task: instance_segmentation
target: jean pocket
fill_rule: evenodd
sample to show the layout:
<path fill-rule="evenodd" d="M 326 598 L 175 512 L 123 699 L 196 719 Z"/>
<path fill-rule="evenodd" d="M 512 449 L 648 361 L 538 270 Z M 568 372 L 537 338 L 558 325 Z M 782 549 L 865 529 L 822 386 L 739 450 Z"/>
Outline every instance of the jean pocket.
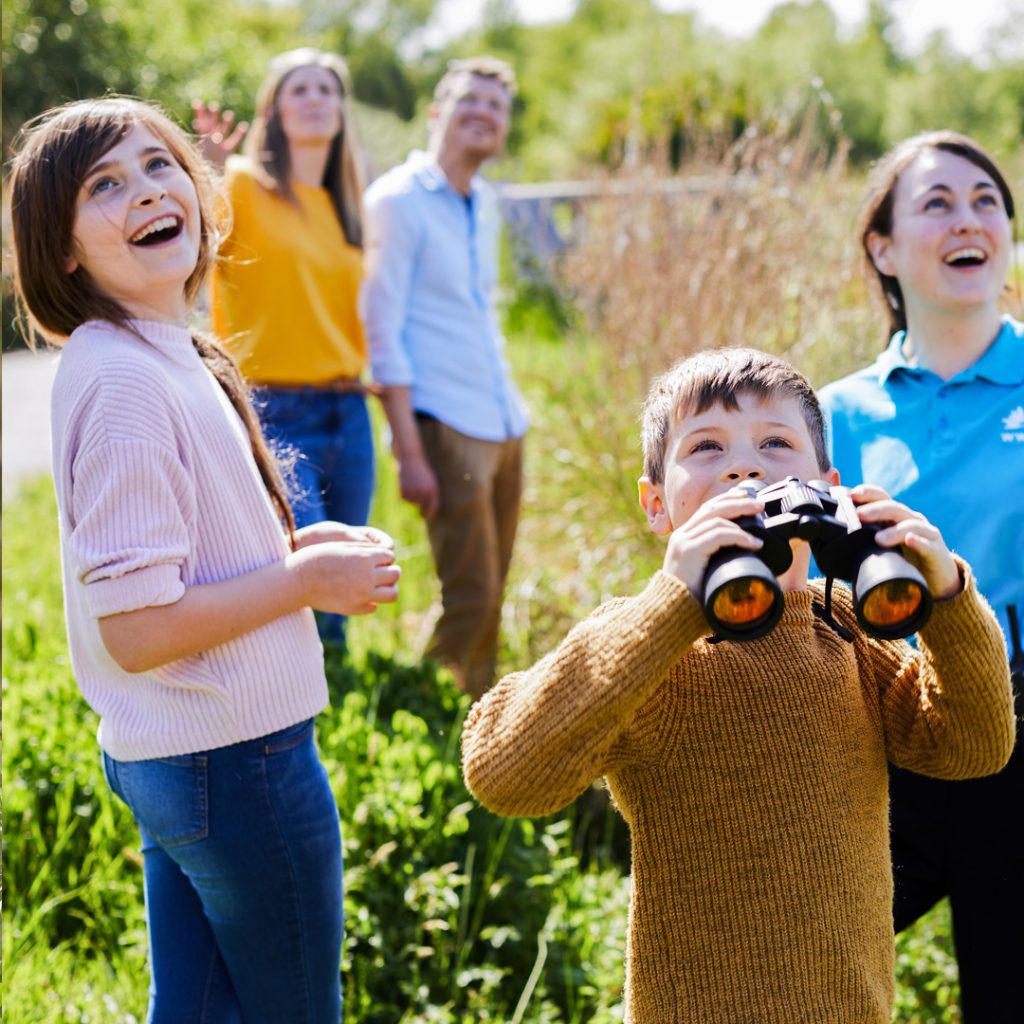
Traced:
<path fill-rule="evenodd" d="M 312 736 L 314 725 L 314 720 L 310 718 L 263 737 L 263 748 L 265 756 L 285 752 L 296 748 L 304 743 Z"/>
<path fill-rule="evenodd" d="M 191 754 L 150 760 L 113 763 L 118 785 L 116 790 L 130 809 L 139 825 L 162 847 L 180 846 L 205 839 L 209 833 L 208 796 L 208 759 L 205 755 Z"/>

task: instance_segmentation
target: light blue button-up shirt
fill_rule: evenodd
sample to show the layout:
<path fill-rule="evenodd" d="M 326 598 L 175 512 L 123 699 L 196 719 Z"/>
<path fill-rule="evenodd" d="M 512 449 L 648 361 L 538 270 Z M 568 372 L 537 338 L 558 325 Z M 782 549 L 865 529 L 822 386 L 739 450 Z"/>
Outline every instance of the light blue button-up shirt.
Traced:
<path fill-rule="evenodd" d="M 360 297 L 368 339 L 373 377 L 384 386 L 410 386 L 413 410 L 432 415 L 459 432 L 480 440 L 501 441 L 523 435 L 529 425 L 523 404 L 509 374 L 493 300 L 497 276 L 497 251 L 500 223 L 496 198 L 480 177 L 473 178 L 469 197 L 453 188 L 433 156 L 415 150 L 407 161 L 376 180 L 366 192 L 367 274 Z"/>
<path fill-rule="evenodd" d="M 993 606 L 1009 641 L 1008 605 L 1014 605 L 1024 628 L 1024 325 L 1007 317 L 994 342 L 977 362 L 946 382 L 930 371 L 909 365 L 903 355 L 904 332 L 897 333 L 874 364 L 823 388 L 819 395 L 828 421 L 832 458 L 844 485 L 853 486 L 863 481 L 878 485 L 938 526 L 948 546 L 962 555 L 972 566 L 979 588 Z"/>

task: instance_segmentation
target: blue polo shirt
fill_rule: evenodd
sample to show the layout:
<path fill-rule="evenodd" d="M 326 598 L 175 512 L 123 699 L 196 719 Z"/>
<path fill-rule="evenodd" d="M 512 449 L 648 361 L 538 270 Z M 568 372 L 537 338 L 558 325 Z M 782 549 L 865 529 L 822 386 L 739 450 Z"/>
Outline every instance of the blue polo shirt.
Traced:
<path fill-rule="evenodd" d="M 882 487 L 913 509 L 921 512 L 940 529 L 947 544 L 971 563 L 979 588 L 993 606 L 1009 643 L 1008 605 L 1016 605 L 1018 621 L 1024 618 L 1024 325 L 1007 317 L 993 343 L 976 363 L 947 381 L 930 371 L 908 365 L 902 353 L 903 331 L 896 334 L 874 364 L 821 389 L 820 398 L 826 415 L 833 462 L 845 486 L 868 482 Z"/>

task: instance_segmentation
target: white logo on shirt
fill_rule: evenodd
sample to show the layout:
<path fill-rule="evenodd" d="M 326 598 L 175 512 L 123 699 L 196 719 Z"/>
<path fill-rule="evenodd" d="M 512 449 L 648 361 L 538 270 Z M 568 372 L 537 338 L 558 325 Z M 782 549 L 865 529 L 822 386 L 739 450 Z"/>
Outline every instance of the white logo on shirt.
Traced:
<path fill-rule="evenodd" d="M 1002 440 L 1008 443 L 1019 442 L 1024 443 L 1024 406 L 1017 406 L 1002 420 L 1005 433 L 1002 433 Z"/>

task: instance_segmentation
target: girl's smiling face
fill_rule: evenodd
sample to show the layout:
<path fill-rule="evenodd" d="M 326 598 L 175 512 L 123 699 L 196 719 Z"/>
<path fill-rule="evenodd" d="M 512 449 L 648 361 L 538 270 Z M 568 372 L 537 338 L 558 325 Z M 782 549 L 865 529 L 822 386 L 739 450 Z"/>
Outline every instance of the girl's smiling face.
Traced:
<path fill-rule="evenodd" d="M 66 267 L 68 274 L 83 268 L 100 292 L 119 303 L 131 317 L 183 324 L 186 310 L 185 284 L 197 265 L 202 224 L 196 188 L 191 178 L 176 160 L 165 142 L 146 127 L 137 124 L 90 168 L 78 192 L 71 256 Z"/>
<path fill-rule="evenodd" d="M 1011 225 L 1000 190 L 987 172 L 962 157 L 942 149 L 924 149 L 899 175 L 893 198 L 891 235 L 871 234 L 868 238 L 869 252 L 879 272 L 898 279 L 909 318 L 920 312 L 960 312 L 995 306 L 1007 280 L 1011 243 Z"/>

